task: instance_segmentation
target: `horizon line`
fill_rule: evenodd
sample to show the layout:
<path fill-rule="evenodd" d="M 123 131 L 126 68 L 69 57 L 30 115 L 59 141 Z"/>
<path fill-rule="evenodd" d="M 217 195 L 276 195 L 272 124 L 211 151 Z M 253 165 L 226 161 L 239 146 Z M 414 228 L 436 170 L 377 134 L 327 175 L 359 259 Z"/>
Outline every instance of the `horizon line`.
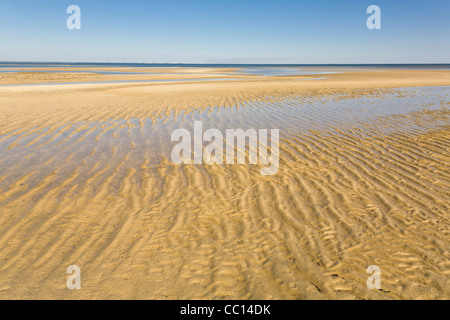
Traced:
<path fill-rule="evenodd" d="M 40 64 L 44 63 L 49 64 L 126 64 L 161 65 L 259 65 L 263 66 L 265 65 L 288 66 L 349 66 L 347 65 L 356 66 L 366 66 L 371 65 L 375 66 L 380 65 L 450 65 L 450 62 L 434 63 L 436 62 L 414 63 L 397 63 L 393 62 L 385 63 L 233 63 L 219 62 L 215 63 L 211 62 L 206 63 L 190 62 L 105 62 L 83 61 L 71 61 L 73 62 L 65 61 L 24 61 L 0 60 L 0 63 L 36 63 Z"/>

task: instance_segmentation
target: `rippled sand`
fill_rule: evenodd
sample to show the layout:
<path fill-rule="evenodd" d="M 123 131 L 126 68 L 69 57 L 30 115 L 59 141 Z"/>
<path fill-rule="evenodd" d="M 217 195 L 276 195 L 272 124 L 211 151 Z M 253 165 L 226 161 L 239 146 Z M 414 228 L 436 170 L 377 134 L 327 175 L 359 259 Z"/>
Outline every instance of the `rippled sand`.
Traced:
<path fill-rule="evenodd" d="M 152 79 L 180 79 L 177 83 L 130 83 L 0 87 L 0 284 L 0 299 L 32 298 L 57 299 L 105 298 L 175 299 L 449 299 L 450 122 L 450 71 L 388 71 L 354 72 L 332 75 L 322 80 L 308 80 L 316 77 L 262 77 L 235 75 L 232 70 L 176 70 L 195 74 L 199 77 L 238 78 L 228 82 L 182 82 L 184 75 L 151 75 Z M 170 160 L 171 132 L 180 127 L 191 128 L 195 120 L 202 120 L 205 128 L 280 129 L 280 167 L 277 176 L 261 176 L 258 165 L 173 165 Z M 28 75 L 3 76 L 1 84 L 39 83 L 43 81 L 92 81 L 83 74 Z M 69 291 L 66 287 L 68 265 L 78 265 L 82 272 L 82 290 Z M 381 267 L 381 290 L 368 290 L 366 268 L 372 264 Z M 146 76 L 88 75 L 96 81 L 141 79 Z"/>

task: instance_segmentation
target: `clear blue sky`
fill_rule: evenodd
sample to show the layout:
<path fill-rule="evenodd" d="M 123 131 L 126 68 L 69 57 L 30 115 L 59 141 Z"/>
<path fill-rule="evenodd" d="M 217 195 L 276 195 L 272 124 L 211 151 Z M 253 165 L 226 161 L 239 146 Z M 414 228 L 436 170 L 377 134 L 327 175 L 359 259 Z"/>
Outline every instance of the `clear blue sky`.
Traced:
<path fill-rule="evenodd" d="M 94 0 L 1 0 L 0 5 L 0 61 L 116 62 L 254 63 L 450 63 L 450 0 L 445 0 L 276 0 L 180 0 L 140 1 L 136 0 L 120 1 Z M 82 30 L 69 31 L 66 27 L 67 14 L 65 9 L 72 4 L 78 5 L 82 12 Z M 371 31 L 366 28 L 367 7 L 373 4 L 380 6 L 382 11 L 382 29 Z"/>

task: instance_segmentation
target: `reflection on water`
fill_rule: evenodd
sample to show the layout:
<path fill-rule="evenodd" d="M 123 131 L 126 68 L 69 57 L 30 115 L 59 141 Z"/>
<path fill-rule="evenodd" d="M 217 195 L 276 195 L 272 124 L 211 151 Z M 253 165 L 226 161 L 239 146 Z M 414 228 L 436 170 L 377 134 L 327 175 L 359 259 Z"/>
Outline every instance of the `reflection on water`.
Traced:
<path fill-rule="evenodd" d="M 450 89 L 445 87 L 403 89 L 378 97 L 365 97 L 350 99 L 341 99 L 337 97 L 309 97 L 305 96 L 277 98 L 268 96 L 264 101 L 255 101 L 232 107 L 213 106 L 202 111 L 188 111 L 155 118 L 113 120 L 102 122 L 83 121 L 75 123 L 61 123 L 58 128 L 50 130 L 50 127 L 34 128 L 20 134 L 12 132 L 0 136 L 0 190 L 5 190 L 11 182 L 29 174 L 39 177 L 44 177 L 56 170 L 66 178 L 73 173 L 73 168 L 77 168 L 78 179 L 84 179 L 90 175 L 91 170 L 101 163 L 104 168 L 140 168 L 144 165 L 155 170 L 160 162 L 169 158 L 172 149 L 171 134 L 175 129 L 184 128 L 192 132 L 194 121 L 202 121 L 204 130 L 215 127 L 223 132 L 227 129 L 280 129 L 281 141 L 291 135 L 308 134 L 311 130 L 324 132 L 336 130 L 343 131 L 357 127 L 364 129 L 370 121 L 372 129 L 385 131 L 388 123 L 391 130 L 412 129 L 426 124 L 416 123 L 413 118 L 403 118 L 400 122 L 390 116 L 401 115 L 422 110 L 435 110 L 448 108 Z"/>

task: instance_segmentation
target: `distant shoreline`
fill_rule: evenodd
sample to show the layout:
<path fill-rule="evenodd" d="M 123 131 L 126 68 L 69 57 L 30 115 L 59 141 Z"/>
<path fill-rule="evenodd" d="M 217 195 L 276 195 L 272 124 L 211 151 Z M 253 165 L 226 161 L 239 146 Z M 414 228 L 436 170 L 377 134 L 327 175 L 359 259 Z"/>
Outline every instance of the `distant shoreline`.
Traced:
<path fill-rule="evenodd" d="M 247 67 L 353 67 L 376 68 L 388 68 L 411 69 L 450 69 L 450 63 L 408 64 L 225 64 L 217 63 L 219 64 L 207 63 L 203 64 L 191 63 L 125 63 L 121 62 L 115 63 L 106 62 L 102 63 L 94 62 L 34 62 L 28 61 L 24 62 L 18 61 L 0 61 L 0 68 L 20 65 L 25 66 L 41 66 L 50 67 L 71 66 L 75 67 L 86 66 L 99 66 L 122 67 L 203 67 L 207 68 L 214 67 L 236 68 Z"/>

